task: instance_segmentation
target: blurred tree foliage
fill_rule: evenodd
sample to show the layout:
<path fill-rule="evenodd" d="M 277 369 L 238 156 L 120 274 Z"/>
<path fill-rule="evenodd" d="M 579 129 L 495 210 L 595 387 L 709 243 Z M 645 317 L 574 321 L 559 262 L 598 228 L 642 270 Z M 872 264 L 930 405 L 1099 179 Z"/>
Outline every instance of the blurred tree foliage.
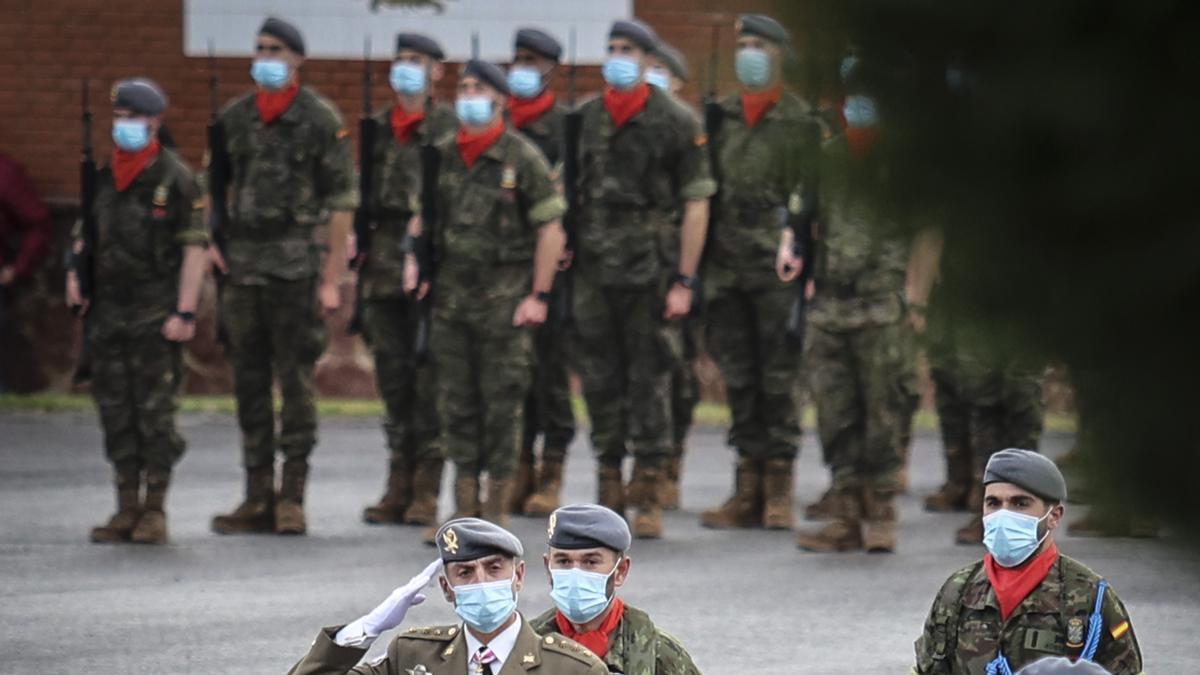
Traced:
<path fill-rule="evenodd" d="M 1116 512 L 1158 514 L 1193 534 L 1200 533 L 1200 501 L 1191 497 L 1200 482 L 1200 194 L 1195 167 L 1200 159 L 1199 4 L 1180 0 L 1057 0 L 1050 2 L 979 0 L 779 0 L 776 10 L 794 32 L 808 87 L 836 99 L 837 64 L 852 43 L 864 62 L 864 76 L 879 103 L 882 130 L 878 156 L 889 177 L 873 197 L 911 228 L 937 222 L 947 239 L 938 294 L 978 348 L 998 359 L 1025 358 L 1066 363 L 1076 389 L 1081 425 L 1088 430 L 1090 463 L 1096 474 L 1095 495 Z"/>

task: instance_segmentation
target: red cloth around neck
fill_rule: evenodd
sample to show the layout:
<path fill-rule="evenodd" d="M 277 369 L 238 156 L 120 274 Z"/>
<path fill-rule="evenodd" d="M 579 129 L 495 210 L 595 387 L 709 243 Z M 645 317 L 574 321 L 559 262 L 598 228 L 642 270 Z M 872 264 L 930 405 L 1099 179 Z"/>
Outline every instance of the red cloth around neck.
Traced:
<path fill-rule="evenodd" d="M 621 91 L 611 86 L 606 87 L 604 93 L 604 104 L 612 119 L 616 128 L 621 127 L 644 109 L 650 95 L 649 85 L 643 81 L 628 91 Z"/>
<path fill-rule="evenodd" d="M 848 127 L 845 132 L 850 154 L 856 158 L 861 158 L 867 155 L 875 145 L 878 135 L 878 129 L 874 127 L 852 128 Z"/>
<path fill-rule="evenodd" d="M 407 142 L 417 127 L 425 119 L 425 112 L 423 108 L 415 112 L 410 112 L 404 109 L 401 105 L 398 104 L 392 107 L 391 118 L 391 125 L 394 139 L 399 143 L 403 144 Z"/>
<path fill-rule="evenodd" d="M 1041 584 L 1058 558 L 1058 549 L 1052 540 L 1041 553 L 1023 564 L 1013 568 L 1006 568 L 996 563 L 990 553 L 984 556 L 984 566 L 989 580 L 996 594 L 1001 610 L 1002 620 L 1006 620 L 1027 596 Z"/>
<path fill-rule="evenodd" d="M 463 127 L 458 130 L 457 143 L 460 155 L 467 167 L 471 169 L 478 158 L 482 154 L 499 140 L 503 134 L 505 127 L 501 120 L 497 120 L 493 125 L 481 132 L 473 133 Z"/>
<path fill-rule="evenodd" d="M 510 120 L 515 128 L 522 129 L 530 123 L 537 120 L 554 106 L 556 98 L 553 92 L 548 90 L 533 98 L 524 98 L 512 97 L 509 102 L 509 107 Z"/>
<path fill-rule="evenodd" d="M 762 119 L 765 114 L 781 100 L 782 94 L 782 87 L 776 87 L 762 92 L 754 92 L 743 90 L 741 94 L 744 121 L 748 127 L 752 128 Z"/>
<path fill-rule="evenodd" d="M 260 117 L 265 124 L 270 124 L 280 117 L 290 106 L 296 97 L 300 86 L 298 82 L 294 82 L 293 84 L 279 91 L 271 91 L 261 87 L 256 94 L 256 104 Z"/>
<path fill-rule="evenodd" d="M 160 152 L 160 142 L 154 138 L 144 149 L 134 152 L 125 151 L 118 148 L 114 149 L 112 158 L 111 167 L 116 188 L 120 192 L 126 190 L 138 176 Z"/>
<path fill-rule="evenodd" d="M 614 598 L 611 604 L 609 614 L 596 630 L 583 633 L 579 633 L 561 611 L 556 612 L 555 620 L 559 633 L 577 642 L 587 648 L 599 658 L 603 659 L 608 651 L 609 640 L 611 635 L 616 629 L 623 617 L 625 607 L 620 598 Z"/>

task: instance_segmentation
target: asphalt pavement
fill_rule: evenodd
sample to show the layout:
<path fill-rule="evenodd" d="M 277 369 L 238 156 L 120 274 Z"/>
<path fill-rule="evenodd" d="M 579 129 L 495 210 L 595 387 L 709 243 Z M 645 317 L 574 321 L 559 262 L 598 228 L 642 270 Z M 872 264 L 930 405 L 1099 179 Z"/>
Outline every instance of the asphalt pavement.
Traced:
<path fill-rule="evenodd" d="M 371 419 L 323 420 L 308 498 L 309 536 L 218 537 L 207 530 L 211 515 L 232 508 L 243 495 L 237 432 L 232 416 L 188 414 L 179 422 L 190 447 L 178 469 L 167 505 L 172 544 L 165 547 L 90 545 L 87 531 L 110 516 L 113 506 L 110 469 L 103 458 L 98 423 L 92 414 L 0 414 L 0 673 L 282 673 L 305 652 L 320 626 L 345 623 L 368 611 L 434 557 L 416 528 L 368 526 L 360 521 L 361 508 L 377 498 L 384 484 L 385 454 L 380 426 Z M 698 512 L 724 500 L 731 487 L 732 457 L 719 430 L 698 430 L 692 436 L 684 474 L 683 511 L 668 514 L 665 540 L 634 543 L 632 575 L 622 594 L 682 640 L 704 673 L 905 673 L 912 661 L 913 645 L 937 588 L 954 569 L 979 557 L 983 550 L 951 543 L 962 514 L 926 514 L 918 498 L 941 483 L 940 443 L 934 435 L 919 435 L 912 456 L 912 492 L 901 500 L 900 548 L 895 555 L 824 555 L 799 552 L 789 532 L 705 530 L 698 525 Z M 1105 575 L 1126 603 L 1142 647 L 1147 673 L 1200 673 L 1195 637 L 1200 623 L 1200 570 L 1194 551 L 1173 540 L 1080 539 L 1063 536 L 1059 548 Z M 541 564 L 546 522 L 518 517 L 512 527 L 527 547 L 528 575 L 519 606 L 529 616 L 549 607 L 547 576 Z M 567 502 L 594 498 L 594 464 L 585 438 L 571 446 L 565 492 Z M 820 495 L 827 478 L 812 434 L 805 439 L 796 485 L 797 508 Z M 410 613 L 406 626 L 455 622 L 453 611 L 437 593 Z M 1042 446 L 1052 456 L 1070 447 L 1070 435 L 1050 434 Z M 450 511 L 449 492 L 443 490 L 442 513 Z M 1067 520 L 1083 511 L 1071 504 Z"/>

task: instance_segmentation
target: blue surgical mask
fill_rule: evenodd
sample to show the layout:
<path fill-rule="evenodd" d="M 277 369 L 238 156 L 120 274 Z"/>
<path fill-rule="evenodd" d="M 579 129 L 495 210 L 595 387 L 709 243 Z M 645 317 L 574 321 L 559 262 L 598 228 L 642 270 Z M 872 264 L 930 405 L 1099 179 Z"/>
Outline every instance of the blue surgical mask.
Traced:
<path fill-rule="evenodd" d="M 664 91 L 669 91 L 671 82 L 670 75 L 665 69 L 659 68 L 652 68 L 645 71 L 644 78 L 646 82 Z"/>
<path fill-rule="evenodd" d="M 738 80 L 747 87 L 756 88 L 761 88 L 769 84 L 771 76 L 771 63 L 770 56 L 765 50 L 747 47 L 737 51 L 735 61 L 735 69 Z"/>
<path fill-rule="evenodd" d="M 553 586 L 549 594 L 558 608 L 573 624 L 584 624 L 600 615 L 611 604 L 612 599 L 607 592 L 608 581 L 617 570 L 617 565 L 609 574 L 602 574 L 576 569 L 551 570 Z"/>
<path fill-rule="evenodd" d="M 391 67 L 389 75 L 389 83 L 395 92 L 405 95 L 416 95 L 424 92 L 426 88 L 426 71 L 424 67 L 406 62 L 394 62 Z"/>
<path fill-rule="evenodd" d="M 513 579 L 494 581 L 454 587 L 455 603 L 455 610 L 459 617 L 471 627 L 482 633 L 490 633 L 499 628 L 515 611 L 517 604 L 517 595 L 513 588 Z"/>
<path fill-rule="evenodd" d="M 507 79 L 509 88 L 513 95 L 522 98 L 533 98 L 541 92 L 541 74 L 537 69 L 526 67 L 515 67 L 509 70 Z"/>
<path fill-rule="evenodd" d="M 267 89 L 274 90 L 282 89 L 286 84 L 289 78 L 289 68 L 287 63 L 280 59 L 263 58 L 253 60 L 251 68 L 251 75 L 255 82 Z"/>
<path fill-rule="evenodd" d="M 112 136 L 114 142 L 119 149 L 131 152 L 141 151 L 149 145 L 151 139 L 148 123 L 142 119 L 115 119 L 113 123 Z"/>
<path fill-rule="evenodd" d="M 602 74 L 605 81 L 614 87 L 622 90 L 631 88 L 638 83 L 640 75 L 640 65 L 638 60 L 623 56 L 612 56 L 607 59 L 602 68 Z"/>
<path fill-rule="evenodd" d="M 459 119 L 468 126 L 480 127 L 484 125 L 491 119 L 493 111 L 491 98 L 483 97 L 459 97 L 456 101 L 456 112 Z"/>
<path fill-rule="evenodd" d="M 1028 559 L 1035 551 L 1048 534 L 1038 536 L 1039 524 L 1049 515 L 1050 511 L 1040 518 L 1007 510 L 1001 510 L 983 517 L 985 546 L 999 565 L 1009 568 L 1019 565 Z"/>
<path fill-rule="evenodd" d="M 875 126 L 877 122 L 877 116 L 876 107 L 873 99 L 863 95 L 851 95 L 846 98 L 843 108 L 843 114 L 849 128 L 863 128 Z"/>

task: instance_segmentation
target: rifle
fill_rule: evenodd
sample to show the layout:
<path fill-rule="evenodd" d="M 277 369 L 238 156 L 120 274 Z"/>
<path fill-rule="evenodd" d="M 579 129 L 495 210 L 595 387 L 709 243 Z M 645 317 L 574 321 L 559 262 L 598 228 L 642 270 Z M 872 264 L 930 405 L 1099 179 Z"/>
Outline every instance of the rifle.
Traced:
<path fill-rule="evenodd" d="M 81 89 L 81 114 L 82 148 L 80 164 L 80 210 L 82 247 L 70 256 L 69 267 L 75 270 L 82 299 L 90 302 L 94 297 L 95 288 L 94 267 L 94 249 L 97 238 L 97 227 L 93 211 L 96 192 L 96 167 L 91 138 L 92 116 L 89 97 L 90 79 L 84 78 Z M 83 320 L 83 336 L 79 361 L 72 380 L 77 384 L 91 380 L 90 347 L 90 318 L 84 313 Z M 83 306 L 74 306 L 71 310 L 77 314 L 83 310 Z"/>
<path fill-rule="evenodd" d="M 579 219 L 578 166 L 579 148 L 582 126 L 582 117 L 576 105 L 576 82 L 577 74 L 575 29 L 571 28 L 569 36 L 570 63 L 568 73 L 568 110 L 564 119 L 564 136 L 562 178 L 563 188 L 567 209 L 562 219 L 562 224 L 566 240 L 564 248 L 575 256 L 570 267 L 558 273 L 561 289 L 558 295 L 558 318 L 562 325 L 570 325 L 574 317 L 574 270 L 577 263 L 577 243 Z"/>
<path fill-rule="evenodd" d="M 219 120 L 219 81 L 213 42 L 210 38 L 208 45 L 210 119 L 207 126 L 208 160 L 208 188 L 210 201 L 209 226 L 213 242 L 223 257 L 227 250 L 227 230 L 229 222 L 227 191 L 231 178 L 231 164 L 225 141 L 225 132 Z M 219 315 L 225 280 L 225 275 L 215 268 L 213 271 L 217 287 L 217 339 L 222 346 L 229 348 L 229 338 Z"/>
<path fill-rule="evenodd" d="M 415 251 L 418 262 L 420 282 L 433 281 L 436 263 L 435 236 L 439 216 L 438 199 L 438 177 L 440 169 L 440 153 L 431 140 L 421 147 L 422 177 L 421 219 L 422 223 L 422 234 Z M 422 363 L 428 358 L 432 302 L 432 290 L 419 303 L 419 313 L 414 346 L 414 353 L 418 363 Z"/>
<path fill-rule="evenodd" d="M 718 83 L 720 36 L 720 25 L 713 25 L 710 61 L 708 68 L 709 87 L 704 97 L 703 104 L 704 129 L 706 137 L 711 171 L 718 188 L 710 199 L 708 224 L 705 235 L 705 243 L 697 276 L 702 277 L 715 237 L 715 233 L 719 220 L 721 182 L 718 145 L 717 141 L 724 119 L 725 113 L 719 102 L 717 89 Z M 702 282 L 694 289 L 692 306 L 689 316 L 696 317 L 701 314 L 704 303 Z"/>
<path fill-rule="evenodd" d="M 814 229 L 820 211 L 819 194 L 821 154 L 821 127 L 819 113 L 820 79 L 821 69 L 815 54 L 809 60 L 809 75 L 806 82 L 807 97 L 811 119 L 805 130 L 807 137 L 805 152 L 810 153 L 813 158 L 811 166 L 805 175 L 799 204 L 790 202 L 784 216 L 786 224 L 793 231 L 793 253 L 802 260 L 801 272 L 794 283 L 796 287 L 786 326 L 786 340 L 789 345 L 796 348 L 802 347 L 806 331 L 807 287 L 813 275 L 816 262 L 817 246 Z"/>
<path fill-rule="evenodd" d="M 356 245 L 356 256 L 348 262 L 357 274 L 353 312 L 347 328 L 349 334 L 353 335 L 362 332 L 363 296 L 363 282 L 370 251 L 371 232 L 375 225 L 372 206 L 373 165 L 372 154 L 375 145 L 377 125 L 371 114 L 371 90 L 370 37 L 365 38 L 362 83 L 362 113 L 359 124 L 359 206 L 355 213 L 353 227 Z"/>

